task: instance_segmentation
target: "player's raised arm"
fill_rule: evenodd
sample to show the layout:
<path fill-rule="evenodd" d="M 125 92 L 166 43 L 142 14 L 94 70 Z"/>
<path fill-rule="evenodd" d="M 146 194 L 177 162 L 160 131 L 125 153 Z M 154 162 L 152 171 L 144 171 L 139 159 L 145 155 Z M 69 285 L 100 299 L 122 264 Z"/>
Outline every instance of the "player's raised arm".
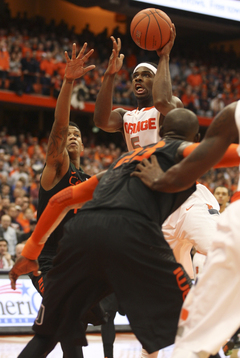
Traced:
<path fill-rule="evenodd" d="M 171 110 L 175 108 L 183 108 L 183 104 L 182 104 L 181 100 L 172 94 L 172 86 L 169 65 L 170 57 L 170 53 L 175 41 L 176 35 L 176 31 L 175 26 L 176 25 L 172 24 L 171 31 L 170 40 L 162 49 L 157 51 L 159 57 L 159 61 L 157 71 L 154 79 L 152 92 L 153 94 L 153 99 L 155 107 L 165 116 Z"/>
<path fill-rule="evenodd" d="M 62 86 L 57 100 L 54 117 L 54 122 L 49 136 L 45 167 L 42 174 L 41 183 L 42 187 L 46 190 L 50 190 L 61 179 L 68 169 L 69 163 L 69 157 L 66 146 L 69 127 L 70 108 L 70 104 L 74 81 L 76 79 L 81 77 L 89 71 L 95 68 L 95 65 L 85 66 L 89 58 L 92 54 L 94 50 L 86 51 L 87 43 L 84 44 L 78 55 L 76 53 L 76 44 L 74 43 L 72 47 L 72 56 L 71 60 L 65 51 L 66 65 L 64 78 Z"/>
<path fill-rule="evenodd" d="M 121 68 L 123 63 L 124 55 L 120 54 L 121 46 L 121 42 L 120 37 L 116 40 L 112 35 L 111 38 L 113 46 L 111 55 L 109 61 L 108 66 L 104 75 L 103 81 L 95 103 L 94 120 L 95 125 L 105 131 L 110 132 L 122 131 L 123 122 L 122 118 L 123 114 L 121 109 L 112 111 L 113 101 L 113 95 L 114 83 L 116 74 Z"/>

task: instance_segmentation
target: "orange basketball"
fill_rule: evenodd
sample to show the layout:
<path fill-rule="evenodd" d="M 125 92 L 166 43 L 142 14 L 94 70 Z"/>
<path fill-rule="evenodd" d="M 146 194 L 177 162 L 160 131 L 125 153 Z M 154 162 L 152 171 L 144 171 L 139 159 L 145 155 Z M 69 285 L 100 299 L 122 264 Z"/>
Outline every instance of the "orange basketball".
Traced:
<path fill-rule="evenodd" d="M 152 8 L 147 8 L 137 13 L 133 18 L 131 22 L 130 28 L 131 36 L 134 42 L 141 48 L 146 50 L 153 51 L 160 49 L 169 41 L 171 32 L 171 28 L 172 22 L 168 15 L 164 12 L 158 9 Z"/>

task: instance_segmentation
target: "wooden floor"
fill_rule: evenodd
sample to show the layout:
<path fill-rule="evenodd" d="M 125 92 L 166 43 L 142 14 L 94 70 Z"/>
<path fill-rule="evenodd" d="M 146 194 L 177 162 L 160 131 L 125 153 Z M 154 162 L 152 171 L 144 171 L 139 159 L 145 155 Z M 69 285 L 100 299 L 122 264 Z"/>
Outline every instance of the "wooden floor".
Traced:
<path fill-rule="evenodd" d="M 117 333 L 115 342 L 114 347 L 114 358 L 141 358 L 141 346 L 132 333 Z M 31 336 L 18 336 L 14 335 L 12 336 L 0 336 L 0 358 L 17 358 L 18 355 L 27 343 L 31 338 Z M 100 333 L 89 333 L 87 337 L 89 345 L 83 348 L 84 358 L 104 358 L 101 337 Z M 52 352 L 47 356 L 50 358 L 62 358 L 62 352 L 59 343 Z M 172 346 L 159 352 L 158 358 L 171 358 Z M 236 349 L 228 358 L 240 358 L 240 350 Z"/>
<path fill-rule="evenodd" d="M 114 347 L 114 358 L 140 358 L 141 354 L 141 346 L 132 333 L 117 333 L 115 342 Z M 31 336 L 0 336 L 0 358 L 16 358 L 30 339 L 31 339 Z M 87 334 L 88 346 L 83 348 L 84 358 L 104 358 L 103 350 L 102 346 L 101 335 L 98 333 L 95 334 L 91 333 L 92 334 Z M 62 351 L 59 343 L 52 352 L 47 356 L 50 358 L 62 358 Z"/>

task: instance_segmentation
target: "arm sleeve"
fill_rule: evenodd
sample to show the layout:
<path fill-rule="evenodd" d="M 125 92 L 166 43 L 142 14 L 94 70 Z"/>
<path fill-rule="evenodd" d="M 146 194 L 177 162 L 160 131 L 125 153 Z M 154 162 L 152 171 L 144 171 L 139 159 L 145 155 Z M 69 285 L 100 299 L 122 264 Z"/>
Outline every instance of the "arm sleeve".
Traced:
<path fill-rule="evenodd" d="M 238 145 L 239 144 L 231 144 L 228 148 L 221 160 L 213 168 L 230 167 L 238 166 L 240 162 L 240 158 L 237 151 Z M 189 155 L 199 144 L 200 143 L 194 143 L 184 148 L 183 153 L 183 157 L 185 157 Z"/>
<path fill-rule="evenodd" d="M 71 186 L 67 188 L 62 190 L 51 198 L 48 204 L 39 219 L 36 226 L 34 231 L 31 236 L 27 241 L 22 251 L 22 256 L 35 261 L 41 252 L 48 237 L 51 233 L 56 227 L 66 214 L 75 204 L 77 208 L 81 202 L 82 203 L 92 199 L 93 193 L 99 181 L 95 175 L 88 180 L 80 184 L 75 186 Z M 72 206 L 67 210 L 65 209 L 69 206 Z"/>

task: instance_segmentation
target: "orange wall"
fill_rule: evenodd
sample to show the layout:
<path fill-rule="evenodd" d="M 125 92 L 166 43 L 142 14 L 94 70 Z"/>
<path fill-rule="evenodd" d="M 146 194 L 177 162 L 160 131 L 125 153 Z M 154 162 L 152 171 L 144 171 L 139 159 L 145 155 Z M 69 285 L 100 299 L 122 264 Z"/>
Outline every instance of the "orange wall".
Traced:
<path fill-rule="evenodd" d="M 53 18 L 54 18 L 58 24 L 62 19 L 71 26 L 75 26 L 76 33 L 80 33 L 88 22 L 90 25 L 90 30 L 96 34 L 102 32 L 107 26 L 109 37 L 111 34 L 113 29 L 118 25 L 120 32 L 125 33 L 126 31 L 126 24 L 117 22 L 115 20 L 115 13 L 105 10 L 103 10 L 99 7 L 83 8 L 62 0 L 5 0 L 5 2 L 9 4 L 9 8 L 13 17 L 15 17 L 18 11 L 22 16 L 25 10 L 30 18 L 35 15 L 39 15 L 45 18 L 47 23 Z"/>

